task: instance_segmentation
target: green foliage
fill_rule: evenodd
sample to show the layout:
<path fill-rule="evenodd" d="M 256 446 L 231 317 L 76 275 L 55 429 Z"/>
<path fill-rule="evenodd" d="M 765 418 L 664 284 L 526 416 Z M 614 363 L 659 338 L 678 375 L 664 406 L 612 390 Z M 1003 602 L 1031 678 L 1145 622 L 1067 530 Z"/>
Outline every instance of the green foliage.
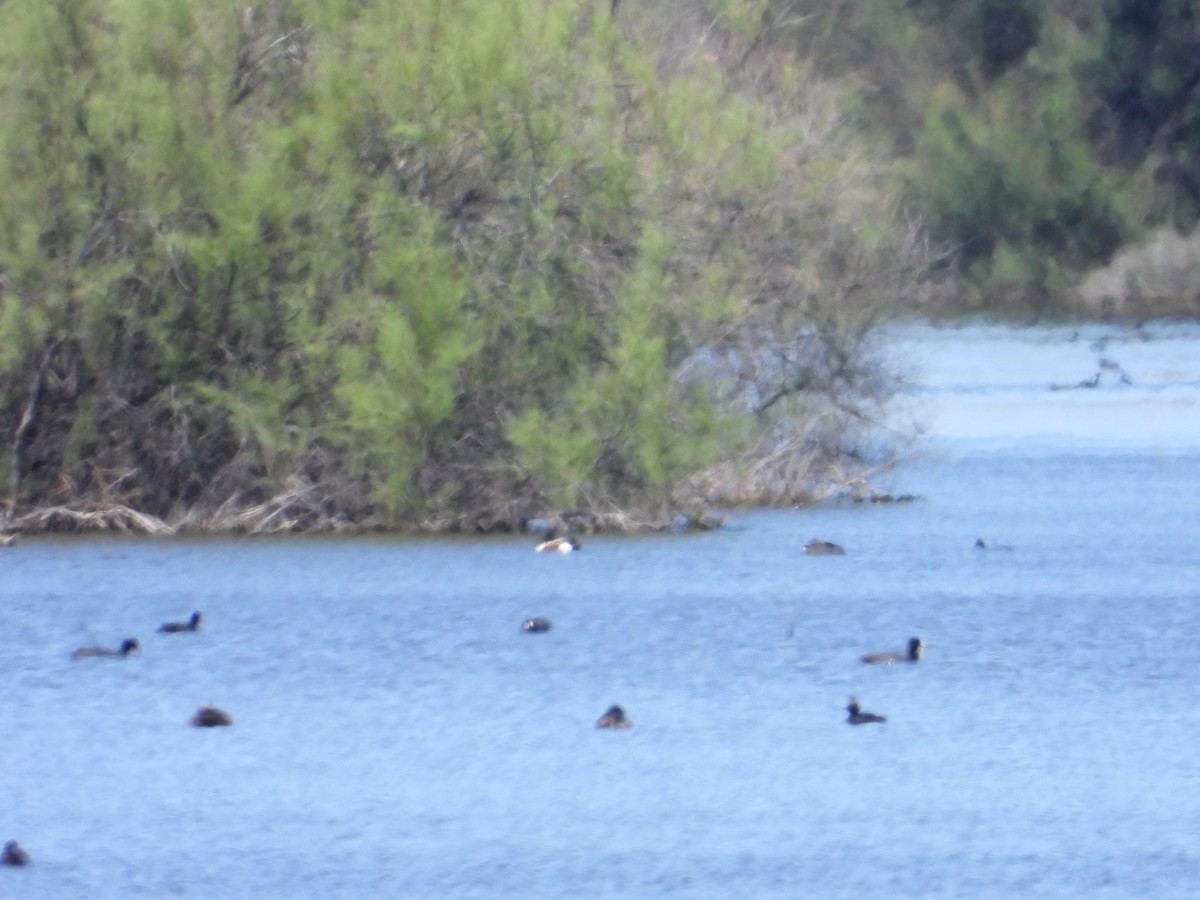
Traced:
<path fill-rule="evenodd" d="M 12 76 L 0 89 L 0 188 L 0 277 L 0 426 L 15 435 L 32 387 L 43 386 L 35 427 L 3 458 L 18 460 L 16 505 L 37 504 L 67 483 L 77 498 L 108 499 L 117 493 L 149 512 L 176 517 L 237 507 L 312 502 L 303 521 L 465 521 L 487 509 L 512 518 L 539 506 L 665 508 L 698 469 L 737 457 L 752 443 L 754 379 L 720 371 L 710 361 L 755 359 L 820 330 L 805 365 L 844 373 L 848 339 L 900 282 L 864 277 L 873 265 L 896 266 L 908 251 L 886 224 L 897 212 L 869 157 L 848 147 L 838 112 L 852 92 L 814 84 L 803 65 L 766 51 L 754 30 L 764 4 L 727 4 L 719 17 L 699 3 L 637 10 L 559 0 L 331 4 L 269 0 L 234 11 L 176 0 L 7 2 L 0 63 Z M 851 381 L 791 379 L 787 392 L 847 389 Z"/>
<path fill-rule="evenodd" d="M 1120 181 L 1102 167 L 1090 150 L 1083 135 L 1083 104 L 1072 81 L 1057 70 L 1038 77 L 1028 71 L 995 81 L 983 95 L 972 99 L 948 83 L 933 91 L 910 168 L 914 197 L 927 206 L 934 232 L 954 242 L 967 266 L 976 289 L 994 302 L 1022 305 L 1050 303 L 1071 281 L 1064 271 L 1083 271 L 1106 260 L 1136 228 L 1117 202 Z M 1046 54 L 1038 54 L 1030 63 L 1037 66 Z"/>
<path fill-rule="evenodd" d="M 548 485 L 559 485 L 551 497 L 556 504 L 571 508 L 583 496 L 617 496 L 634 491 L 644 506 L 665 503 L 672 487 L 686 475 L 714 461 L 717 451 L 717 429 L 720 418 L 696 389 L 679 385 L 672 369 L 667 348 L 666 320 L 656 299 L 670 290 L 671 278 L 667 270 L 674 255 L 663 234 L 650 228 L 643 236 L 637 265 L 622 283 L 616 341 L 610 346 L 603 365 L 579 375 L 574 383 L 563 384 L 559 413 L 550 416 L 542 409 L 529 409 L 509 423 L 508 432 L 524 467 Z"/>
<path fill-rule="evenodd" d="M 1108 261 L 1117 247 L 1164 223 L 1186 233 L 1200 216 L 1200 99 L 1198 13 L 1191 0 L 1107 0 L 1102 5 L 1063 0 L 841 0 L 833 3 L 781 0 L 762 4 L 761 36 L 787 48 L 819 75 L 844 79 L 858 85 L 860 99 L 844 108 L 859 132 L 859 145 L 885 135 L 909 186 L 908 202 L 955 261 L 970 294 L 989 306 L 1062 305 L 1062 289 Z"/>
<path fill-rule="evenodd" d="M 1125 0 L 1108 0 L 1103 6 L 1100 45 L 1081 73 L 1101 103 L 1106 128 L 1096 130 L 1099 148 L 1105 161 L 1130 169 L 1140 167 L 1149 171 L 1150 178 L 1141 180 L 1145 225 L 1169 224 L 1184 234 L 1200 220 L 1200 192 L 1196 187 L 1200 173 L 1200 74 L 1196 65 L 1200 55 L 1200 12 L 1189 0 L 1163 0 L 1153 3 L 1136 3 Z"/>
<path fill-rule="evenodd" d="M 404 234 L 396 222 L 383 219 L 377 234 L 382 246 L 373 253 L 362 292 L 343 297 L 332 319 L 333 330 L 341 333 L 332 362 L 336 376 L 335 394 L 346 411 L 345 425 L 352 431 L 351 447 L 361 448 L 365 478 L 383 482 L 381 498 L 393 513 L 415 502 L 409 491 L 410 476 L 423 459 L 432 429 L 452 412 L 458 387 L 458 370 L 473 354 L 467 337 L 463 303 L 467 283 L 448 254 L 433 251 L 428 233 Z"/>

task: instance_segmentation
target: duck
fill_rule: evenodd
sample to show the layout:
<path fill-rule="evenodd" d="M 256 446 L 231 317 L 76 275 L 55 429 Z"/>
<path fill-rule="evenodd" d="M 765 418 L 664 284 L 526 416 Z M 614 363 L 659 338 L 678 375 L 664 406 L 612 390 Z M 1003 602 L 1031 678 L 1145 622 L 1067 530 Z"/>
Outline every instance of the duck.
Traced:
<path fill-rule="evenodd" d="M 872 723 L 883 723 L 887 721 L 886 717 L 868 712 L 862 712 L 858 700 L 851 697 L 846 708 L 848 714 L 847 723 L 853 725 L 858 725 Z"/>
<path fill-rule="evenodd" d="M 232 717 L 226 712 L 216 707 L 204 705 L 200 707 L 190 720 L 190 724 L 195 727 L 209 727 L 228 726 L 232 725 Z"/>
<path fill-rule="evenodd" d="M 18 533 L 0 533 L 0 548 L 14 546 L 18 538 Z"/>
<path fill-rule="evenodd" d="M 627 729 L 632 727 L 632 723 L 628 719 L 623 709 L 618 705 L 613 705 L 596 721 L 595 727 L 601 729 Z"/>
<path fill-rule="evenodd" d="M 27 866 L 31 861 L 29 855 L 15 840 L 9 840 L 4 845 L 2 852 L 0 852 L 0 864 L 11 866 Z"/>
<path fill-rule="evenodd" d="M 923 640 L 917 637 L 912 637 L 908 643 L 906 651 L 894 652 L 878 652 L 866 654 L 861 658 L 861 662 L 869 664 L 880 663 L 889 665 L 898 662 L 918 662 L 922 657 L 925 646 Z"/>
<path fill-rule="evenodd" d="M 130 638 L 123 641 L 117 650 L 97 646 L 89 647 L 81 647 L 72 652 L 72 657 L 78 659 L 82 658 L 101 657 L 109 658 L 118 657 L 126 657 L 134 651 L 140 649 L 140 642 L 135 638 Z"/>
<path fill-rule="evenodd" d="M 192 614 L 187 622 L 168 622 L 163 624 L 159 627 L 158 632 L 163 633 L 197 632 L 201 619 L 201 613 L 197 611 Z"/>
<path fill-rule="evenodd" d="M 565 554 L 582 549 L 581 542 L 573 536 L 569 536 L 564 538 L 549 538 L 538 544 L 535 548 L 535 552 L 541 553 L 548 552 L 557 552 Z"/>
<path fill-rule="evenodd" d="M 844 548 L 837 544 L 816 538 L 813 538 L 804 545 L 804 553 L 812 555 L 844 555 Z"/>
<path fill-rule="evenodd" d="M 525 620 L 522 624 L 522 630 L 529 633 L 544 633 L 550 631 L 552 627 L 550 620 L 540 617 L 533 617 Z"/>
<path fill-rule="evenodd" d="M 973 548 L 980 550 L 986 550 L 1011 552 L 1014 549 L 1012 545 L 996 544 L 989 545 L 981 538 L 977 538 Z"/>

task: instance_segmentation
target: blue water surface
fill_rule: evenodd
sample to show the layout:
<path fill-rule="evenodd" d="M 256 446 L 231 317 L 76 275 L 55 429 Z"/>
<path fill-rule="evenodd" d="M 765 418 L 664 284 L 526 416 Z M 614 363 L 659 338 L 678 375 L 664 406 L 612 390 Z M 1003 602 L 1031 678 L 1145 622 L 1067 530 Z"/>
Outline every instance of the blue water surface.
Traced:
<path fill-rule="evenodd" d="M 693 536 L 589 536 L 575 555 L 535 555 L 531 538 L 30 539 L 0 554 L 0 666 L 7 687 L 0 725 L 0 839 L 18 838 L 35 864 L 0 872 L 0 897 L 860 897 L 889 893 L 925 897 L 1188 897 L 1200 892 L 1200 721 L 1193 692 L 1200 678 L 1200 543 L 1197 334 L 911 328 L 897 341 L 915 373 L 906 414 L 927 430 L 909 462 L 882 481 L 916 502 L 735 513 L 721 530 Z M 865 651 L 899 649 L 914 635 L 929 645 L 920 664 L 873 667 L 857 662 Z M 138 637 L 143 650 L 127 659 L 70 659 L 72 648 Z M 1120 361 L 1131 381 L 1051 390 L 1087 378 L 1102 353 Z M 187 719 L 202 702 L 229 710 L 233 728 L 190 729 Z M 196 611 L 205 615 L 198 634 L 158 635 L 158 624 Z M 594 719 L 619 702 L 635 725 L 628 731 L 595 730 Z M 843 708 L 851 695 L 888 722 L 849 727 Z M 803 542 L 817 536 L 846 546 L 841 557 L 805 557 Z M 549 634 L 523 634 L 520 621 L 534 614 L 553 620 Z"/>

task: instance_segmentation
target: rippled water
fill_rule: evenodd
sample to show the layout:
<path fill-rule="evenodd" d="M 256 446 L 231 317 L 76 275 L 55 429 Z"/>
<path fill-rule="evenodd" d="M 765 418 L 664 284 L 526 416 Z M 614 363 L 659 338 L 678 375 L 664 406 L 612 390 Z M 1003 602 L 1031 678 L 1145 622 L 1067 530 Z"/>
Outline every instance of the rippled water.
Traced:
<path fill-rule="evenodd" d="M 594 537 L 570 557 L 534 555 L 530 538 L 448 539 L 32 540 L 0 553 L 0 666 L 8 686 L 0 728 L 0 838 L 17 837 L 35 859 L 29 869 L 0 871 L 0 897 L 860 897 L 885 892 L 934 897 L 1185 897 L 1200 891 L 1200 724 L 1192 695 L 1200 672 L 1196 492 L 1200 463 L 1200 333 L 1180 327 L 1148 332 L 906 328 L 896 341 L 916 380 L 905 412 L 928 430 L 915 458 L 885 486 L 921 496 L 917 502 L 736 514 L 725 529 L 698 536 Z M 856 661 L 864 651 L 899 648 L 914 634 L 930 645 L 921 664 L 867 668 Z M 143 652 L 125 660 L 70 660 L 74 646 L 139 637 Z M 232 729 L 188 728 L 195 707 L 211 702 L 231 711 Z M 595 730 L 594 719 L 616 701 L 635 723 L 624 733 Z M 198 634 L 159 635 L 154 628 L 198 609 L 206 617 Z M 842 709 L 851 694 L 888 723 L 851 728 Z M 805 557 L 798 548 L 814 535 L 844 544 L 845 557 Z M 1130 377 L 1081 388 L 1109 357 Z M 553 620 L 550 634 L 524 635 L 518 626 L 530 614 Z"/>

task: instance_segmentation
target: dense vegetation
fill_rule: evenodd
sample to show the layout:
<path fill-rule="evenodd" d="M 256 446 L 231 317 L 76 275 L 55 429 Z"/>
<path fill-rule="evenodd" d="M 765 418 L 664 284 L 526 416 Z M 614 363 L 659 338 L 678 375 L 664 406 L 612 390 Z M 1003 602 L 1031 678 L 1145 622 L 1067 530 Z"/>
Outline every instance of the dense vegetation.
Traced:
<path fill-rule="evenodd" d="M 1082 276 L 1109 264 L 1118 248 L 1147 243 L 1146 261 L 1187 269 L 1197 255 L 1162 250 L 1177 247 L 1176 234 L 1192 235 L 1200 218 L 1200 5 L 1193 0 L 878 0 L 773 0 L 775 35 L 823 73 L 860 84 L 861 130 L 881 136 L 897 157 L 896 177 L 907 181 L 910 200 L 955 269 L 949 311 L 982 308 L 1009 313 L 1071 309 L 1089 313 L 1200 314 L 1200 278 L 1160 289 L 1151 266 L 1132 261 L 1108 292 L 1077 291 Z"/>
<path fill-rule="evenodd" d="M 714 501 L 798 499 L 819 488 L 853 426 L 878 397 L 877 373 L 865 351 L 873 319 L 912 279 L 913 236 L 892 226 L 897 208 L 879 182 L 881 170 L 838 129 L 839 97 L 790 63 L 782 67 L 698 6 L 614 16 L 607 5 L 573 2 L 264 3 L 239 14 L 182 0 L 9 0 L 0 63 L 11 76 L 0 94 L 3 274 L 0 421 L 11 442 L 3 461 L 14 523 L 78 525 L 82 508 L 130 509 L 189 527 L 515 527 L 530 516 L 573 510 L 602 523 L 632 510 L 653 520 Z"/>
<path fill-rule="evenodd" d="M 1037 3 L 994 0 L 693 0 L 635 5 L 614 0 L 331 2 L 269 0 L 234 11 L 180 0 L 6 0 L 0 53 L 0 429 L 8 527 L 363 528 L 514 528 L 536 516 L 559 516 L 580 527 L 663 520 L 715 504 L 797 502 L 858 481 L 874 457 L 862 450 L 890 387 L 873 342 L 882 318 L 950 294 L 974 305 L 1045 306 L 1150 228 L 1191 229 L 1200 213 L 1200 114 L 1195 14 L 1184 0 Z"/>

